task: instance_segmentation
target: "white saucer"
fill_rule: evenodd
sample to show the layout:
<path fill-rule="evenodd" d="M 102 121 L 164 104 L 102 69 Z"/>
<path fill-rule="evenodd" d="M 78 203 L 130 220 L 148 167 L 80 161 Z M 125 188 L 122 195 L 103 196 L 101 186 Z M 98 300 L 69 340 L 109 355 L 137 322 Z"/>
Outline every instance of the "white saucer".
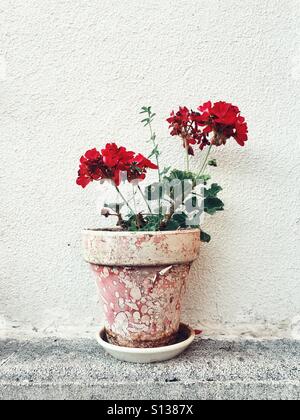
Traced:
<path fill-rule="evenodd" d="M 98 342 L 105 350 L 108 354 L 121 361 L 132 363 L 152 363 L 166 361 L 176 357 L 182 353 L 191 345 L 195 338 L 195 331 L 185 324 L 181 324 L 180 331 L 183 331 L 187 338 L 179 338 L 176 344 L 168 346 L 156 348 L 134 348 L 120 347 L 107 342 L 105 328 L 102 328 L 96 337 Z"/>

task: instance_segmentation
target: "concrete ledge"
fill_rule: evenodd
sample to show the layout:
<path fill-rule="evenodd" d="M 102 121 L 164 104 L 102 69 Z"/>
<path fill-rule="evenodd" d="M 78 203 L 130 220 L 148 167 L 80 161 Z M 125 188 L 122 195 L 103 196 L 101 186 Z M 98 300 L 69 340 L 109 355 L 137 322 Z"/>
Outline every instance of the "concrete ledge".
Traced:
<path fill-rule="evenodd" d="M 191 349 L 179 358 L 166 363 L 151 365 L 132 365 L 116 361 L 102 351 L 94 340 L 81 339 L 67 340 L 48 338 L 47 339 L 24 342 L 13 340 L 0 341 L 0 399 L 50 399 L 125 400 L 129 399 L 206 400 L 210 399 L 257 400 L 296 400 L 300 399 L 300 342 L 284 340 L 274 341 L 250 341 L 234 342 L 203 340 L 197 340 Z"/>

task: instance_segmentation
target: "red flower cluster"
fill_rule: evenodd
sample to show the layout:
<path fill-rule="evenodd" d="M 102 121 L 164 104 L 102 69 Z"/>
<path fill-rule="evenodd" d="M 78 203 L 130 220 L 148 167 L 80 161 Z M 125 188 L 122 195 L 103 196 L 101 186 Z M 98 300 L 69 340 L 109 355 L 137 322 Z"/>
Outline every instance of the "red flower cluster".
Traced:
<path fill-rule="evenodd" d="M 213 132 L 214 134 L 211 144 L 218 146 L 224 144 L 225 146 L 227 140 L 233 137 L 240 146 L 244 146 L 246 141 L 248 140 L 248 127 L 244 117 L 240 116 L 240 111 L 238 107 L 226 102 L 217 102 L 213 106 L 211 102 L 207 102 L 202 106 L 197 109 L 201 112 L 195 116 L 196 123 L 205 127 L 203 132 L 207 134 Z"/>
<path fill-rule="evenodd" d="M 205 137 L 199 129 L 198 131 L 197 125 L 194 121 L 193 116 L 193 112 L 186 107 L 180 107 L 178 112 L 176 114 L 173 110 L 170 117 L 167 120 L 170 125 L 171 133 L 172 136 L 178 136 L 182 138 L 183 142 L 183 147 L 188 149 L 189 155 L 194 155 L 194 150 L 192 146 L 199 144 L 203 149 L 204 145 L 202 146 L 203 140 L 205 143 Z"/>
<path fill-rule="evenodd" d="M 136 180 L 141 180 L 145 179 L 147 173 L 147 169 L 158 169 L 158 167 L 149 160 L 140 154 L 136 155 L 134 152 L 128 151 L 123 147 L 119 147 L 114 143 L 112 144 L 107 144 L 105 148 L 100 152 L 95 149 L 88 151 L 80 160 L 80 166 L 77 180 L 77 184 L 85 188 L 91 181 L 112 180 L 116 186 L 119 186 L 121 182 L 121 172 L 127 172 L 127 178 L 129 182 Z"/>
<path fill-rule="evenodd" d="M 189 154 L 194 155 L 193 145 L 198 144 L 201 150 L 210 145 L 220 146 L 225 145 L 228 139 L 232 137 L 237 141 L 239 145 L 244 146 L 248 138 L 248 127 L 243 116 L 241 116 L 239 108 L 229 103 L 223 102 L 214 103 L 208 102 L 198 108 L 198 112 L 191 111 L 185 107 L 180 107 L 177 113 L 173 111 L 167 120 L 170 126 L 172 136 L 180 136 L 183 140 L 183 146 L 188 148 Z M 213 138 L 209 138 L 209 133 L 213 133 Z"/>

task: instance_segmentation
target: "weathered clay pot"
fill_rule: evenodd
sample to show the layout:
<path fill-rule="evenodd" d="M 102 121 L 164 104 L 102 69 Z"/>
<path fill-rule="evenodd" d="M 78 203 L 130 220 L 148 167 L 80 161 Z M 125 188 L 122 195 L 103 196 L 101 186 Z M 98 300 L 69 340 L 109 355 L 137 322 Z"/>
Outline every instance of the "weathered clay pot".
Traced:
<path fill-rule="evenodd" d="M 192 230 L 168 232 L 140 232 L 136 233 L 119 231 L 85 230 L 83 234 L 84 259 L 91 264 L 93 270 L 96 275 L 97 283 L 104 306 L 104 310 L 106 317 L 106 331 L 109 342 L 120 346 L 141 348 L 166 346 L 175 342 L 180 323 L 182 300 L 189 274 L 191 263 L 198 258 L 200 243 L 200 235 L 199 230 Z"/>

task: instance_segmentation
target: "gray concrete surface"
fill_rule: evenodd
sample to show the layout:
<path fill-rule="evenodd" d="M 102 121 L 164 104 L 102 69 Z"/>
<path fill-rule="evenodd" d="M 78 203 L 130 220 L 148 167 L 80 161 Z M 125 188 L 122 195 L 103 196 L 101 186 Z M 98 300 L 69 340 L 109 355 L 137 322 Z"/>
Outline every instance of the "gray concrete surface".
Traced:
<path fill-rule="evenodd" d="M 255 400 L 297 400 L 300 396 L 300 342 L 284 340 L 259 342 L 255 341 L 232 342 L 203 340 L 198 339 L 188 351 L 176 360 L 154 365 L 137 365 L 127 364 L 116 361 L 102 351 L 94 340 L 65 340 L 48 338 L 48 339 L 21 342 L 13 340 L 0 341 L 0 400 L 40 399 L 45 400 L 78 399 L 83 400 L 106 399 L 110 400 L 169 399 L 226 400 L 230 399 Z"/>

